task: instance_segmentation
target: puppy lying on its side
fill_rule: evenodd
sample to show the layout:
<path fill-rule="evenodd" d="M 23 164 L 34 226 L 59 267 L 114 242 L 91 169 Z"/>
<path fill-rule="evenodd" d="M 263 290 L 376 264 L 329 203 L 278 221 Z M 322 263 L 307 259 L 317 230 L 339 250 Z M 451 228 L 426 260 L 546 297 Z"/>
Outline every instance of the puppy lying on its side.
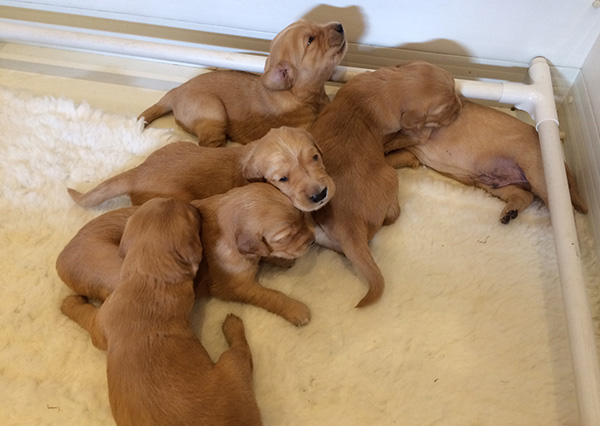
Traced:
<path fill-rule="evenodd" d="M 201 215 L 191 205 L 175 199 L 153 199 L 136 210 L 127 220 L 120 245 L 120 250 L 123 257 L 119 284 L 98 309 L 81 296 L 68 296 L 63 303 L 61 311 L 89 332 L 96 347 L 107 351 L 107 373 L 109 398 L 114 419 L 119 426 L 155 425 L 159 426 L 208 424 L 218 426 L 261 425 L 260 413 L 253 393 L 251 352 L 245 337 L 243 325 L 239 318 L 229 314 L 223 324 L 223 332 L 230 346 L 221 356 L 218 362 L 214 363 L 195 335 L 190 318 L 194 303 L 193 280 L 202 256 L 202 249 L 199 236 Z"/>
<path fill-rule="evenodd" d="M 128 194 L 135 206 L 155 197 L 171 197 L 189 201 L 223 193 L 232 188 L 244 185 L 250 181 L 265 180 L 277 187 L 292 200 L 298 209 L 308 211 L 320 208 L 333 196 L 335 188 L 323 165 L 320 152 L 313 138 L 305 129 L 282 127 L 270 131 L 260 139 L 244 146 L 213 148 L 202 147 L 189 142 L 176 142 L 165 146 L 152 153 L 141 165 L 106 180 L 85 194 L 69 188 L 68 192 L 76 203 L 85 207 L 95 206 L 111 198 Z"/>
<path fill-rule="evenodd" d="M 434 130 L 427 139 L 422 140 L 407 132 L 400 132 L 386 142 L 387 161 L 396 168 L 407 166 L 415 167 L 422 164 L 463 183 L 484 189 L 507 203 L 500 215 L 500 221 L 505 224 L 517 217 L 519 212 L 528 207 L 536 195 L 547 205 L 547 192 L 538 135 L 534 127 L 506 113 L 462 99 L 463 108 L 456 120 L 446 126 Z M 580 212 L 587 213 L 587 208 L 578 191 L 574 177 L 565 162 L 567 177 L 573 205 Z"/>
<path fill-rule="evenodd" d="M 314 240 L 314 229 L 310 215 L 295 208 L 286 197 L 270 185 L 263 183 L 255 183 L 239 188 L 235 188 L 224 194 L 201 200 L 195 200 L 190 203 L 197 207 L 203 218 L 203 231 L 201 237 L 206 260 L 199 266 L 197 295 L 208 294 L 221 299 L 253 304 L 281 316 L 297 326 L 306 325 L 310 320 L 310 311 L 306 305 L 285 295 L 281 292 L 260 286 L 256 281 L 260 258 L 292 260 L 305 254 Z"/>
<path fill-rule="evenodd" d="M 338 23 L 319 24 L 303 20 L 290 24 L 271 41 L 269 55 L 262 75 L 238 71 L 216 71 L 202 74 L 171 90 L 156 104 L 141 113 L 139 117 L 149 123 L 172 111 L 177 122 L 187 131 L 196 135 L 200 145 L 216 147 L 224 145 L 227 139 L 240 143 L 245 143 L 261 138 L 270 128 L 286 126 L 307 128 L 316 118 L 319 112 L 329 101 L 323 86 L 346 53 L 347 45 L 342 25 Z"/>
<path fill-rule="evenodd" d="M 255 278 L 262 258 L 274 261 L 294 259 L 305 254 L 314 240 L 314 230 L 311 217 L 295 208 L 288 198 L 271 185 L 264 183 L 253 183 L 206 199 L 192 201 L 202 215 L 202 242 L 204 257 L 196 278 L 196 296 L 201 297 L 211 295 L 220 299 L 253 304 L 281 316 L 296 325 L 306 325 L 310 320 L 310 310 L 306 305 L 285 295 L 278 291 L 266 288 L 257 283 Z M 103 300 L 117 287 L 121 261 L 118 250 L 120 237 L 128 217 L 139 207 L 129 207 L 108 212 L 91 221 L 83 227 L 59 254 L 56 264 L 57 274 L 74 292 L 95 299 Z"/>
<path fill-rule="evenodd" d="M 398 177 L 396 172 L 385 160 L 383 142 L 384 136 L 397 132 L 401 129 L 409 129 L 416 134 L 427 135 L 432 129 L 444 125 L 453 119 L 460 110 L 460 102 L 454 88 L 454 80 L 450 74 L 430 64 L 419 62 L 396 67 L 388 67 L 356 76 L 341 88 L 331 103 L 323 111 L 310 130 L 322 149 L 325 167 L 336 185 L 336 195 L 327 205 L 312 213 L 316 223 L 317 243 L 345 254 L 367 281 L 370 289 L 357 306 L 366 306 L 380 299 L 384 286 L 384 279 L 370 251 L 368 243 L 381 226 L 393 223 L 401 213 L 397 197 L 398 189 Z"/>

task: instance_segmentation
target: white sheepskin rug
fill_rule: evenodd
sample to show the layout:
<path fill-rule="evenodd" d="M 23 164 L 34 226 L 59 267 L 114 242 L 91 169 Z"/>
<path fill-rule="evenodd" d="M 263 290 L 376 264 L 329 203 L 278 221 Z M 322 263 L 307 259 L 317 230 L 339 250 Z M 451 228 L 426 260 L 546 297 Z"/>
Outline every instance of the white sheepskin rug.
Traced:
<path fill-rule="evenodd" d="M 219 327 L 229 311 L 242 317 L 254 358 L 254 388 L 265 426 L 409 425 L 574 426 L 578 424 L 577 406 L 549 212 L 537 201 L 507 226 L 497 220 L 504 203 L 481 190 L 462 185 L 423 168 L 399 171 L 401 217 L 394 225 L 381 229 L 371 243 L 372 251 L 386 278 L 386 289 L 380 302 L 361 310 L 353 307 L 366 292 L 366 284 L 342 255 L 315 246 L 290 269 L 264 266 L 258 280 L 306 303 L 312 310 L 312 322 L 298 329 L 279 317 L 253 306 L 212 300 L 197 303 L 194 320 L 199 337 L 215 361 L 227 345 Z M 5 425 L 109 425 L 113 423 L 107 396 L 105 353 L 93 347 L 87 332 L 60 313 L 59 306 L 70 291 L 55 274 L 55 258 L 82 225 L 105 211 L 130 204 L 125 196 L 88 211 L 74 204 L 66 192 L 67 185 L 85 191 L 112 175 L 139 164 L 152 151 L 170 141 L 171 131 L 143 128 L 134 117 L 114 115 L 69 100 L 35 96 L 0 88 L 0 168 L 2 187 L 0 237 L 0 318 L 0 424 Z M 585 215 L 576 214 L 583 263 L 595 316 L 598 312 L 598 266 Z"/>

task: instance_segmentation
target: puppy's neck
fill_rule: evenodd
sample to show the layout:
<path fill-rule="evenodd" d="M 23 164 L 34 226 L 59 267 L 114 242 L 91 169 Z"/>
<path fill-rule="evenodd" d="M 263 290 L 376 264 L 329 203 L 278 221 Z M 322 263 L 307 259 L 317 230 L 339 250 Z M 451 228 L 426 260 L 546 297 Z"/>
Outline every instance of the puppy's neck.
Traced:
<path fill-rule="evenodd" d="M 151 328 L 156 326 L 151 324 L 158 322 L 175 321 L 185 325 L 189 319 L 195 300 L 193 279 L 188 279 L 177 282 L 166 282 L 156 277 L 143 274 L 130 273 L 122 280 L 114 294 L 118 297 L 119 303 L 123 304 L 129 312 L 135 313 L 135 317 L 141 322 L 147 321 Z M 115 304 L 114 297 L 112 303 Z"/>

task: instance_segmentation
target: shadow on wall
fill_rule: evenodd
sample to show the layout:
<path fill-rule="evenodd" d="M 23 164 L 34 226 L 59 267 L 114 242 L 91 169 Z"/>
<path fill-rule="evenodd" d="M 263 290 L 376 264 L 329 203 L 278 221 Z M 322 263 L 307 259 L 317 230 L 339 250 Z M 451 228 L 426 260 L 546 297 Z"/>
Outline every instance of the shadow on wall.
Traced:
<path fill-rule="evenodd" d="M 522 82 L 527 73 L 527 67 L 511 67 L 484 65 L 473 62 L 471 54 L 467 48 L 453 40 L 443 39 L 437 39 L 416 43 L 407 43 L 392 47 L 373 47 L 361 44 L 361 40 L 369 27 L 374 24 L 367 21 L 367 16 L 359 6 L 338 7 L 322 4 L 307 12 L 302 18 L 318 22 L 338 21 L 342 23 L 345 29 L 349 43 L 348 51 L 342 65 L 361 68 L 374 68 L 384 66 L 392 66 L 416 60 L 422 60 L 441 66 L 451 72 L 455 78 L 472 79 L 482 76 L 501 80 Z"/>

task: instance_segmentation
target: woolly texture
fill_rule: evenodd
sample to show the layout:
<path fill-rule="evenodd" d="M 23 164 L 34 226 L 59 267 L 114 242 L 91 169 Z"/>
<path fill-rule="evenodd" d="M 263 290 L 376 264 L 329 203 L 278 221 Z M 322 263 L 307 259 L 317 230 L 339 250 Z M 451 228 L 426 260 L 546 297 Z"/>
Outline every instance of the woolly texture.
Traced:
<path fill-rule="evenodd" d="M 367 290 L 364 282 L 344 256 L 315 246 L 289 270 L 266 265 L 257 277 L 263 285 L 277 289 L 308 304 L 314 315 L 309 325 L 297 329 L 279 317 L 253 306 L 212 300 L 197 303 L 193 318 L 199 337 L 215 361 L 227 345 L 219 327 L 229 311 L 242 317 L 254 358 L 255 392 L 266 426 L 458 425 L 515 426 L 577 425 L 577 410 L 551 225 L 547 209 L 538 201 L 507 226 L 497 222 L 503 203 L 483 191 L 467 187 L 424 169 L 399 171 L 401 216 L 394 225 L 379 230 L 370 247 L 386 279 L 386 289 L 380 302 L 361 310 L 353 307 Z M 74 204 L 65 190 L 68 185 L 84 192 L 110 176 L 141 163 L 151 151 L 169 142 L 171 132 L 143 128 L 136 118 L 107 114 L 86 104 L 0 89 L 0 177 L 2 184 L 0 239 L 0 324 L 0 417 L 2 425 L 113 425 L 107 395 L 105 354 L 94 347 L 85 331 L 61 314 L 59 306 L 70 291 L 57 277 L 54 265 L 57 255 L 83 224 L 105 211 L 130 204 L 125 196 L 88 211 Z M 583 264 L 594 314 L 598 315 L 598 266 L 585 215 L 576 214 Z"/>

